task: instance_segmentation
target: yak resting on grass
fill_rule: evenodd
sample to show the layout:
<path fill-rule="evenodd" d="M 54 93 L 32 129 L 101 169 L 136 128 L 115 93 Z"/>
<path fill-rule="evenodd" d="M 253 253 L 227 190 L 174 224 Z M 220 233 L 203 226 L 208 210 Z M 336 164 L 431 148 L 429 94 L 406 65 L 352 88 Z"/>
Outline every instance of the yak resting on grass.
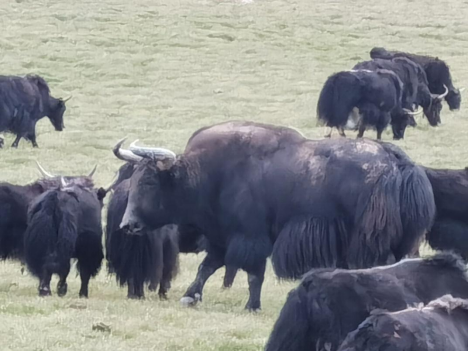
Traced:
<path fill-rule="evenodd" d="M 62 131 L 64 127 L 63 116 L 66 109 L 65 103 L 70 97 L 66 99 L 58 99 L 51 96 L 49 88 L 44 79 L 36 75 L 28 75 L 24 77 L 10 76 L 0 76 L 0 132 L 9 132 L 15 134 L 16 138 L 11 146 L 16 148 L 21 138 L 31 141 L 33 147 L 37 147 L 35 127 L 37 122 L 42 118 L 47 116 L 53 125 L 56 131 Z"/>
<path fill-rule="evenodd" d="M 116 275 L 119 283 L 128 286 L 128 298 L 144 298 L 144 283 L 150 283 L 149 288 L 152 292 L 157 290 L 159 284 L 159 296 L 165 299 L 171 283 L 177 272 L 178 264 L 178 234 L 176 225 L 168 225 L 158 230 L 152 231 L 142 231 L 135 235 L 126 232 L 119 227 L 125 211 L 128 199 L 128 190 L 130 186 L 130 180 L 126 179 L 116 186 L 108 207 L 106 234 L 106 253 L 109 266 Z"/>
<path fill-rule="evenodd" d="M 362 323 L 356 331 L 350 333 L 339 349 L 339 351 L 375 351 L 379 350 L 416 351 L 461 351 L 468 350 L 468 300 L 454 298 L 450 295 L 446 295 L 432 302 L 424 307 L 412 307 L 396 312 L 377 311 Z"/>
<path fill-rule="evenodd" d="M 442 101 L 446 94 L 439 95 L 430 93 L 427 78 L 425 72 L 421 66 L 410 60 L 404 57 L 397 57 L 391 60 L 376 59 L 359 63 L 353 67 L 354 70 L 365 69 L 375 71 L 381 69 L 385 69 L 395 72 L 403 83 L 402 106 L 404 110 L 411 110 L 415 104 L 421 106 L 423 111 L 431 125 L 436 126 L 440 120 L 440 112 L 442 108 Z M 395 139 L 403 138 L 407 120 L 410 126 L 417 125 L 412 115 L 406 115 L 394 112 L 392 115 L 392 126 Z M 397 118 L 404 118 L 399 122 Z"/>
<path fill-rule="evenodd" d="M 423 170 L 412 163 L 398 147 L 365 139 L 309 140 L 293 129 L 250 122 L 239 121 L 223 123 L 198 130 L 190 139 L 185 152 L 177 157 L 172 151 L 162 149 L 150 159 L 139 160 L 131 180 L 128 204 L 120 227 L 135 232 L 147 228 L 156 229 L 168 224 L 190 224 L 201 230 L 209 243 L 206 256 L 199 268 L 197 276 L 181 301 L 185 304 L 193 304 L 201 299 L 204 284 L 215 271 L 224 265 L 245 270 L 248 274 L 250 296 L 246 308 L 256 310 L 260 308 L 260 298 L 267 258 L 271 255 L 276 274 L 282 278 L 299 278 L 313 267 L 360 268 L 397 261 L 413 251 L 433 222 L 435 208 L 431 186 Z M 132 147 L 132 151 L 139 154 L 138 147 Z"/>
<path fill-rule="evenodd" d="M 335 73 L 327 79 L 320 94 L 317 107 L 317 118 L 330 128 L 325 137 L 330 137 L 333 127 L 337 128 L 341 136 L 345 136 L 344 128 L 359 129 L 358 138 L 361 138 L 368 127 L 374 127 L 377 131 L 377 139 L 381 139 L 382 133 L 391 121 L 395 139 L 401 138 L 400 134 L 394 132 L 404 130 L 410 123 L 408 115 L 415 114 L 415 112 L 403 109 L 402 102 L 403 85 L 398 76 L 394 72 L 384 69 L 378 69 L 374 71 L 361 69 Z"/>
<path fill-rule="evenodd" d="M 34 200 L 28 211 L 28 227 L 24 236 L 24 253 L 27 266 L 30 272 L 39 279 L 39 296 L 46 296 L 51 294 L 50 281 L 53 274 L 57 274 L 59 278 L 57 292 L 59 296 L 64 296 L 67 292 L 67 284 L 66 280 L 70 270 L 71 259 L 76 258 L 81 281 L 80 297 L 88 297 L 88 286 L 90 278 L 98 273 L 103 258 L 101 216 L 102 204 L 99 200 L 96 192 L 73 184 L 68 184 L 62 177 L 60 187 L 46 192 Z"/>
<path fill-rule="evenodd" d="M 449 169 L 438 169 L 424 168 L 428 178 L 432 185 L 437 212 L 434 224 L 426 236 L 427 241 L 431 247 L 437 250 L 452 250 L 460 254 L 466 259 L 468 259 L 468 220 L 467 216 L 468 210 L 468 169 L 455 170 Z"/>
<path fill-rule="evenodd" d="M 443 95 L 451 110 L 459 110 L 461 103 L 461 93 L 464 89 L 458 89 L 454 87 L 449 67 L 444 61 L 438 58 L 424 55 L 419 55 L 396 51 L 388 51 L 384 48 L 378 47 L 374 47 L 370 52 L 370 57 L 374 59 L 392 59 L 396 57 L 404 57 L 409 59 L 423 67 L 427 76 L 429 89 L 432 94 Z"/>
<path fill-rule="evenodd" d="M 35 198 L 45 192 L 60 185 L 61 178 L 53 175 L 44 170 L 39 164 L 37 164 L 43 176 L 43 178 L 25 186 L 15 185 L 7 183 L 0 183 L 0 259 L 15 259 L 23 261 L 23 247 L 24 233 L 27 227 L 27 217 L 28 207 Z M 96 167 L 86 176 L 65 177 L 67 183 L 77 184 L 90 190 L 94 188 L 92 177 L 95 173 Z"/>
<path fill-rule="evenodd" d="M 299 286 L 290 292 L 271 334 L 265 351 L 307 351 L 311 350 L 324 351 L 336 351 L 349 332 L 354 330 L 376 309 L 395 311 L 403 310 L 409 305 L 429 302 L 446 294 L 451 294 L 457 297 L 468 298 L 468 282 L 466 264 L 459 256 L 449 253 L 441 253 L 429 258 L 406 259 L 393 265 L 360 270 L 320 269 L 310 271 L 303 279 Z M 377 348 L 369 350 L 382 350 Z"/>

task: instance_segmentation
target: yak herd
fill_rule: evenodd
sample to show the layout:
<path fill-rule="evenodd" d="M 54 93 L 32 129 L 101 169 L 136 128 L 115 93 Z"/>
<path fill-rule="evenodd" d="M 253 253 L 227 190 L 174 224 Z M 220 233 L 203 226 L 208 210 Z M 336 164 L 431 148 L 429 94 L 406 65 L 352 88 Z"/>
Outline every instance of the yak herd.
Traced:
<path fill-rule="evenodd" d="M 201 128 L 192 135 L 182 153 L 177 154 L 165 148 L 143 147 L 134 142 L 126 149 L 122 139 L 111 150 L 123 163 L 112 183 L 104 187 L 95 186 L 93 179 L 96 167 L 86 176 L 55 176 L 38 165 L 42 178 L 26 186 L 0 183 L 0 257 L 20 261 L 39 282 L 39 296 L 51 295 L 51 275 L 58 275 L 57 295 L 65 296 L 72 259 L 76 259 L 81 280 L 80 297 L 88 297 L 89 280 L 98 273 L 105 257 L 108 272 L 115 275 L 119 285 L 128 287 L 128 298 L 144 298 L 146 287 L 165 299 L 178 270 L 180 253 L 206 252 L 195 278 L 180 301 L 184 306 L 194 305 L 202 301 L 205 282 L 219 269 L 225 267 L 224 287 L 231 286 L 239 268 L 248 274 L 249 298 L 245 309 L 253 311 L 261 310 L 261 295 L 267 259 L 271 258 L 275 274 L 282 279 L 301 279 L 299 285 L 290 292 L 265 347 L 266 351 L 468 350 L 468 274 L 465 261 L 468 253 L 468 170 L 431 169 L 416 164 L 395 144 L 361 138 L 368 127 L 375 127 L 378 139 L 390 123 L 395 139 L 403 138 L 406 127 L 415 125 L 414 115 L 422 111 L 432 126 L 439 125 L 443 99 L 453 111 L 461 106 L 461 91 L 453 86 L 449 69 L 445 62 L 437 58 L 375 48 L 371 52 L 371 60 L 357 64 L 352 70 L 336 73 L 328 78 L 319 97 L 317 109 L 318 118 L 343 136 L 345 129 L 358 130 L 358 139 L 341 138 L 310 140 L 294 129 L 245 121 L 230 121 Z M 57 131 L 64 129 L 65 99 L 53 98 L 45 81 L 40 76 L 0 77 L 0 131 L 16 134 L 15 148 L 22 137 L 37 147 L 35 125 L 42 117 L 48 117 Z M 418 246 L 425 240 L 439 252 L 431 257 L 419 258 Z M 109 197 L 104 239 L 101 214 L 105 197 Z"/>

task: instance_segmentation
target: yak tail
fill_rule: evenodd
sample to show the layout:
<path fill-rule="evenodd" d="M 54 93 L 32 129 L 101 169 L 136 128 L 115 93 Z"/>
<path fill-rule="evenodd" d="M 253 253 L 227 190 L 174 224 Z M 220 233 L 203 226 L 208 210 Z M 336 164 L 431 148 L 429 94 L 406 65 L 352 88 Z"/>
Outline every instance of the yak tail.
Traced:
<path fill-rule="evenodd" d="M 342 126 L 346 125 L 348 118 L 354 107 L 356 107 L 361 97 L 361 87 L 359 79 L 351 72 L 339 72 L 328 78 L 320 94 L 317 107 L 317 116 L 320 121 L 325 122 L 327 126 L 332 127 Z"/>
<path fill-rule="evenodd" d="M 39 277 L 44 269 L 52 273 L 59 273 L 60 268 L 69 265 L 74 252 L 77 235 L 77 231 L 76 222 L 72 213 L 61 210 L 61 205 L 58 192 L 54 191 L 48 194 L 33 208 L 25 235 L 25 260 L 28 267 L 32 274 Z"/>
<path fill-rule="evenodd" d="M 308 351 L 316 346 L 311 344 L 311 330 L 310 330 L 308 313 L 310 313 L 310 309 L 307 303 L 307 292 L 303 286 L 299 285 L 298 287 L 290 292 L 270 335 L 269 339 L 265 347 L 265 351 Z"/>
<path fill-rule="evenodd" d="M 286 279 L 297 279 L 312 268 L 319 267 L 345 267 L 346 263 L 340 260 L 341 252 L 347 247 L 347 231 L 346 224 L 340 219 L 316 218 L 299 218 L 286 224 L 280 233 L 273 247 L 272 260 L 273 267 L 275 272 L 278 277 Z"/>

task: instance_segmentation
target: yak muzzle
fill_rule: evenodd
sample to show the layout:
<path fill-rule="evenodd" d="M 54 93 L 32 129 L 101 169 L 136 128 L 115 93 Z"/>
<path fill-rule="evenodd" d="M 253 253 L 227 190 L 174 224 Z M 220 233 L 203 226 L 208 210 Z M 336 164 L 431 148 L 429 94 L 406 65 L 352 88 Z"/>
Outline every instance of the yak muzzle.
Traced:
<path fill-rule="evenodd" d="M 136 219 L 130 213 L 129 215 L 129 211 L 126 211 L 120 225 L 120 229 L 122 229 L 126 234 L 135 235 L 141 235 L 142 233 L 142 227 Z"/>

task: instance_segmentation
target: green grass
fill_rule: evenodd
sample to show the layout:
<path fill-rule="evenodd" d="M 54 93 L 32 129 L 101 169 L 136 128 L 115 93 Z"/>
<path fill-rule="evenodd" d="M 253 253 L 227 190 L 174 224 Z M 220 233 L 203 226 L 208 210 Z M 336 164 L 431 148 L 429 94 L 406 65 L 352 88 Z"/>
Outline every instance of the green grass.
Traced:
<path fill-rule="evenodd" d="M 0 4 L 0 50 L 1 74 L 38 73 L 46 78 L 55 97 L 73 94 L 65 117 L 66 131 L 57 134 L 45 118 L 38 126 L 39 150 L 22 141 L 18 150 L 9 149 L 13 137 L 7 137 L 7 147 L 0 151 L 0 180 L 23 184 L 36 179 L 38 174 L 33 161 L 37 159 L 52 173 L 72 175 L 87 173 L 96 163 L 100 166 L 95 177 L 97 185 L 106 185 L 121 164 L 109 151 L 115 142 L 126 135 L 132 140 L 138 138 L 147 145 L 158 145 L 181 151 L 190 135 L 200 127 L 232 119 L 245 119 L 296 127 L 310 138 L 321 138 L 324 129 L 316 127 L 315 111 L 318 94 L 326 78 L 336 71 L 350 69 L 357 61 L 367 59 L 369 50 L 376 46 L 437 55 L 450 64 L 456 86 L 466 86 L 468 82 L 466 55 L 468 48 L 467 2 L 452 0 L 441 2 L 429 0 L 400 1 L 258 0 L 246 5 L 236 0 L 103 0 L 99 1 L 43 0 L 2 0 Z M 269 266 L 262 296 L 263 311 L 255 316 L 242 311 L 248 296 L 246 275 L 239 274 L 231 290 L 221 291 L 223 271 L 218 272 L 207 284 L 203 303 L 194 309 L 180 308 L 178 301 L 194 277 L 197 266 L 203 256 L 187 255 L 181 260 L 181 273 L 174 283 L 169 301 L 161 302 L 152 294 L 144 301 L 127 301 L 125 292 L 104 271 L 91 283 L 89 301 L 78 300 L 79 280 L 74 273 L 70 276 L 69 295 L 62 299 L 55 296 L 44 299 L 36 297 L 36 281 L 29 275 L 21 275 L 19 264 L 9 262 L 0 264 L 0 337 L 3 349 L 14 350 L 248 350 L 261 350 L 288 292 L 295 284 L 277 283 Z M 444 105 L 441 127 L 431 129 L 422 118 L 417 128 L 407 130 L 406 140 L 397 142 L 414 160 L 427 166 L 457 168 L 465 167 L 468 159 L 467 98 L 460 111 L 452 114 Z M 110 326 L 110 332 L 92 331 L 97 322 Z M 383 138 L 391 141 L 391 133 L 387 130 Z M 370 131 L 366 135 L 375 138 L 375 132 Z"/>

